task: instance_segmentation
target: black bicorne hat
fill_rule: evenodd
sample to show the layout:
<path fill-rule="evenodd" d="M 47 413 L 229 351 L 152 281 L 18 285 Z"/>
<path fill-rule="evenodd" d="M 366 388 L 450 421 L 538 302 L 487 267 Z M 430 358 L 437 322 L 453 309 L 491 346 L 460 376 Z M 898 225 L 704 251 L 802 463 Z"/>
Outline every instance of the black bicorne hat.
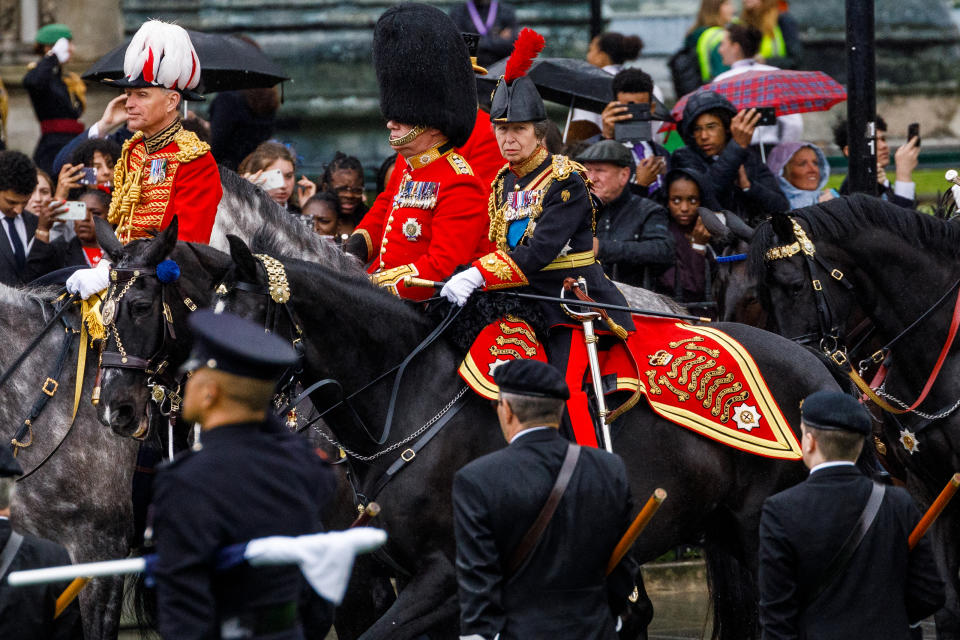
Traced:
<path fill-rule="evenodd" d="M 532 80 L 525 75 L 539 52 L 543 49 L 545 41 L 541 35 L 531 29 L 525 28 L 520 33 L 514 45 L 514 49 L 506 64 L 505 73 L 499 80 L 493 95 L 490 114 L 491 123 L 529 122 L 543 120 L 547 118 L 544 104 Z"/>
<path fill-rule="evenodd" d="M 465 144 L 475 126 L 477 107 L 476 82 L 467 48 L 458 29 L 446 13 L 432 6 L 416 3 L 402 3 L 385 11 L 376 24 L 373 45 L 373 58 L 380 94 L 380 110 L 385 119 L 407 124 L 438 128 L 456 147 Z"/>

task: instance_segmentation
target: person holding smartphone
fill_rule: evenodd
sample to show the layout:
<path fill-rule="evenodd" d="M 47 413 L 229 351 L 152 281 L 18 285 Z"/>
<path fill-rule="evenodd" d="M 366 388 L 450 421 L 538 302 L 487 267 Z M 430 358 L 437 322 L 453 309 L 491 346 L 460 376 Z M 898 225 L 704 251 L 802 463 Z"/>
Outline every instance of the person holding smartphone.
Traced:
<path fill-rule="evenodd" d="M 707 176 L 722 208 L 731 211 L 752 225 L 773 213 L 789 211 L 789 202 L 780 189 L 775 178 L 761 159 L 759 151 L 751 148 L 750 142 L 760 117 L 756 109 L 738 111 L 729 100 L 714 91 L 703 91 L 693 95 L 686 104 L 678 128 L 687 146 L 675 151 L 671 159 L 672 168 L 693 169 Z"/>
<path fill-rule="evenodd" d="M 915 136 L 908 133 L 907 143 L 899 147 L 894 155 L 895 181 L 891 183 L 886 172 L 890 162 L 890 149 L 887 139 L 888 126 L 883 117 L 878 114 L 876 120 L 877 194 L 880 198 L 902 207 L 912 209 L 916 207 L 916 185 L 911 174 L 917 167 L 920 148 L 919 125 L 918 123 Z M 849 157 L 848 134 L 848 122 L 846 118 L 837 122 L 833 129 L 835 143 L 842 151 L 845 157 Z M 846 177 L 838 190 L 844 196 L 850 192 Z"/>
<path fill-rule="evenodd" d="M 641 105 L 649 105 L 650 115 L 653 115 L 655 107 L 655 87 L 650 75 L 637 68 L 629 68 L 621 71 L 614 76 L 612 86 L 615 99 L 605 107 L 601 115 L 602 123 L 601 139 L 619 140 L 631 150 L 636 167 L 633 183 L 638 194 L 659 200 L 663 184 L 663 177 L 669 169 L 669 151 L 653 139 L 653 128 L 659 121 L 646 121 L 650 131 L 644 136 L 632 139 L 625 139 L 617 136 L 617 124 L 627 124 L 638 119 L 638 113 L 631 109 Z"/>
<path fill-rule="evenodd" d="M 104 255 L 97 241 L 94 217 L 106 217 L 110 202 L 110 196 L 101 190 L 88 190 L 78 197 L 77 201 L 85 206 L 85 218 L 63 222 L 72 226 L 74 234 L 69 240 L 63 237 L 50 240 L 50 230 L 55 222 L 62 217 L 67 208 L 66 203 L 59 201 L 51 201 L 40 214 L 34 242 L 26 263 L 24 277 L 25 281 L 32 281 L 54 271 L 68 267 L 96 267 Z"/>

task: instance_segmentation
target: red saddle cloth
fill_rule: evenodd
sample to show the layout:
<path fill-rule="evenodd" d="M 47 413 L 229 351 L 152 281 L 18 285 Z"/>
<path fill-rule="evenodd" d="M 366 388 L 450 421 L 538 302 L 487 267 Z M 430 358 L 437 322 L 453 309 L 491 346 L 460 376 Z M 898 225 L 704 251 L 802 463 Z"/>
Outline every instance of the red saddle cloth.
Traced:
<path fill-rule="evenodd" d="M 695 326 L 671 319 L 633 315 L 637 330 L 624 342 L 598 354 L 604 379 L 615 375 L 615 387 L 605 391 L 638 391 L 644 395 L 652 410 L 665 419 L 729 446 L 761 456 L 783 459 L 801 459 L 800 447 L 752 357 L 740 343 L 723 332 L 708 326 Z M 475 392 L 489 399 L 497 399 L 498 389 L 492 378 L 493 369 L 510 359 L 531 358 L 546 361 L 545 354 L 531 327 L 522 319 L 508 317 L 489 325 L 478 336 L 459 369 L 459 374 Z M 571 347 L 566 378 L 569 382 L 582 381 L 580 389 L 570 388 L 574 397 L 582 396 L 590 380 L 585 343 L 575 335 Z M 580 443 L 597 446 L 590 414 L 583 414 L 585 403 L 572 402 L 568 407 L 575 434 Z"/>

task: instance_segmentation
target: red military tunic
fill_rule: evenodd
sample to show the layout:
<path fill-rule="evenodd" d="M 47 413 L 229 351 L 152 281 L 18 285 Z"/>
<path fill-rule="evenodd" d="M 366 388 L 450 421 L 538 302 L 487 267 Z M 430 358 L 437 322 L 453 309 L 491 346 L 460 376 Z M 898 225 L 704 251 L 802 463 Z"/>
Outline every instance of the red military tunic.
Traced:
<path fill-rule="evenodd" d="M 209 145 L 203 142 L 193 133 L 182 128 L 179 121 L 175 121 L 171 126 L 145 141 L 140 131 L 125 143 L 115 169 L 115 187 L 108 216 L 109 223 L 117 225 L 117 237 L 125 243 L 138 238 L 150 237 L 150 232 L 164 229 L 170 224 L 174 215 L 178 216 L 178 240 L 208 244 L 222 193 L 218 168 L 211 154 Z"/>
<path fill-rule="evenodd" d="M 487 215 L 487 190 L 463 157 L 455 152 L 449 143 L 443 143 L 404 162 L 395 172 L 387 190 L 379 196 L 353 233 L 364 237 L 372 282 L 406 298 L 424 299 L 434 295 L 432 290 L 421 288 L 406 288 L 401 281 L 408 275 L 434 280 L 442 280 L 450 276 L 458 265 L 466 264 L 479 255 L 478 250 L 487 233 L 489 219 Z"/>

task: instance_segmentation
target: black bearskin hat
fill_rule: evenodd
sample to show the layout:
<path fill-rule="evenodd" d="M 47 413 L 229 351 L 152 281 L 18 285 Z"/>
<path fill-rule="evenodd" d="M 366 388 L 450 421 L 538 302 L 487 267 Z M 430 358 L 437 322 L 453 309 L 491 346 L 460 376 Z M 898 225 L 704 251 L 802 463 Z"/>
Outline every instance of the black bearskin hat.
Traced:
<path fill-rule="evenodd" d="M 474 128 L 477 110 L 477 96 L 475 79 L 466 45 L 453 21 L 440 9 L 420 3 L 403 3 L 386 10 L 375 25 L 373 46 L 373 60 L 380 92 L 380 110 L 385 119 L 411 125 L 419 125 L 438 128 L 457 148 L 466 143 Z"/>

